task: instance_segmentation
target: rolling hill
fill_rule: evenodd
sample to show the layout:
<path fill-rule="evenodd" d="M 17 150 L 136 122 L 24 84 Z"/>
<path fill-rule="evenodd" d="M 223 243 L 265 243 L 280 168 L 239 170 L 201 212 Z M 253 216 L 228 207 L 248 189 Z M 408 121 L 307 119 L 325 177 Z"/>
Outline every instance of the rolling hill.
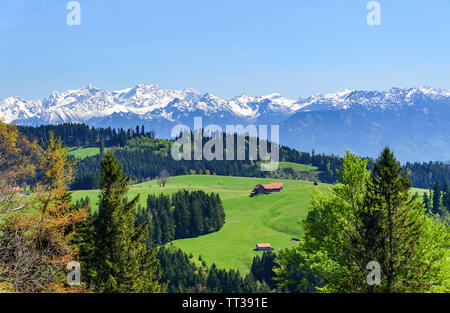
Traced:
<path fill-rule="evenodd" d="M 179 247 L 187 253 L 191 253 L 197 257 L 201 255 L 208 265 L 215 263 L 220 268 L 237 269 L 242 273 L 248 273 L 254 256 L 260 252 L 254 251 L 256 243 L 271 243 L 275 251 L 292 245 L 303 236 L 303 231 L 298 223 L 300 219 L 306 217 L 311 192 L 316 188 L 326 193 L 331 185 L 325 184 L 314 186 L 313 182 L 296 180 L 277 180 L 272 179 L 206 175 L 186 175 L 182 176 L 171 177 L 165 188 L 160 187 L 158 181 L 154 180 L 130 186 L 128 197 L 131 198 L 140 193 L 140 204 L 145 206 L 148 194 L 172 194 L 181 189 L 194 190 L 202 190 L 219 194 L 222 200 L 226 216 L 226 223 L 220 231 L 195 238 L 177 240 L 171 243 Z M 249 193 L 256 184 L 280 181 L 284 183 L 285 187 L 281 193 L 249 197 Z M 87 196 L 91 199 L 92 210 L 97 210 L 98 191 L 94 190 L 87 191 L 73 191 L 73 202 Z M 417 192 L 422 196 L 425 190 L 414 188 L 411 192 Z"/>
<path fill-rule="evenodd" d="M 182 189 L 195 190 L 201 189 L 210 192 L 219 193 L 224 205 L 226 220 L 224 227 L 218 232 L 199 237 L 174 241 L 173 244 L 196 256 L 200 255 L 209 264 L 215 263 L 221 268 L 236 268 L 242 273 L 248 273 L 253 258 L 258 252 L 253 250 L 256 244 L 262 242 L 270 242 L 275 250 L 288 247 L 296 242 L 303 234 L 298 222 L 300 218 L 305 218 L 311 192 L 315 187 L 312 182 L 292 180 L 282 180 L 286 187 L 281 193 L 250 198 L 249 194 L 255 184 L 273 182 L 273 179 L 267 179 L 197 175 L 172 177 L 165 188 L 159 187 L 157 180 L 130 186 L 129 198 L 141 194 L 141 204 L 145 206 L 147 194 L 157 194 L 161 193 L 170 194 Z M 90 196 L 94 211 L 97 201 L 98 191 L 74 191 L 73 196 L 74 202 L 82 197 Z M 323 191 L 327 190 L 329 185 L 321 184 L 317 187 Z"/>

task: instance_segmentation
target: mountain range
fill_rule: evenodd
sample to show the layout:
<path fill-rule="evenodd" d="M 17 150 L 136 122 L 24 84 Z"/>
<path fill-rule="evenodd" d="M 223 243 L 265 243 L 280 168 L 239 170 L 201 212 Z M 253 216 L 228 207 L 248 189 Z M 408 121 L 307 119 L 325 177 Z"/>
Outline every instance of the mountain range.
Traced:
<path fill-rule="evenodd" d="M 221 98 L 209 93 L 204 94 L 192 89 L 174 90 L 163 89 L 155 85 L 142 85 L 118 91 L 109 91 L 98 89 L 90 85 L 84 88 L 62 92 L 54 92 L 48 97 L 42 100 L 28 100 L 18 97 L 10 97 L 0 101 L 0 118 L 9 123 L 25 125 L 57 124 L 67 122 L 85 123 L 97 127 L 133 128 L 137 125 L 144 125 L 147 130 L 154 129 L 158 137 L 170 137 L 170 131 L 174 125 L 182 123 L 192 127 L 194 117 L 199 116 L 203 118 L 203 126 L 214 124 L 221 126 L 225 129 L 225 125 L 249 124 L 280 125 L 280 143 L 304 151 L 342 155 L 347 150 L 366 156 L 376 157 L 385 145 L 390 145 L 400 161 L 446 161 L 450 159 L 450 90 L 426 87 L 405 89 L 393 88 L 387 91 L 371 91 L 349 90 L 324 95 L 320 94 L 298 99 L 289 99 L 277 94 L 256 97 L 244 95 L 230 99 Z"/>

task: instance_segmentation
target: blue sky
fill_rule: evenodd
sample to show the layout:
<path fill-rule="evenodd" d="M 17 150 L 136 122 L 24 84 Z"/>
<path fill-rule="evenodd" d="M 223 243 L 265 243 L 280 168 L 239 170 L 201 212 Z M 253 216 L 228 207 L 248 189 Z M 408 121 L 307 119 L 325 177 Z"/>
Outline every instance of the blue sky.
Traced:
<path fill-rule="evenodd" d="M 60 91 L 84 87 L 91 83 L 99 88 L 113 90 L 128 88 L 140 83 L 152 83 L 168 89 L 192 88 L 229 98 L 240 94 L 261 95 L 277 92 L 285 96 L 294 98 L 346 89 L 387 89 L 394 87 L 428 86 L 450 88 L 450 0 L 381 0 L 382 26 L 368 26 L 366 22 L 368 0 L 132 0 L 125 1 L 107 0 L 81 0 L 81 26 L 67 26 L 66 0 L 0 0 L 0 99 L 10 96 L 19 96 L 29 99 L 44 98 L 54 90 Z"/>

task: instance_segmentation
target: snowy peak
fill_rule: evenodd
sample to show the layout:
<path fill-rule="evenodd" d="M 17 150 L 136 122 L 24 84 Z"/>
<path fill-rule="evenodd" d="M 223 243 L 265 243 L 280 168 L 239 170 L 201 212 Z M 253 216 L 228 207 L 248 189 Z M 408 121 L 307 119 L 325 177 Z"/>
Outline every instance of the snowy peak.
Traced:
<path fill-rule="evenodd" d="M 250 118 L 256 118 L 259 116 L 266 114 L 278 113 L 280 114 L 287 115 L 295 113 L 298 108 L 296 105 L 296 100 L 294 100 L 282 97 L 279 93 L 275 93 L 265 96 L 253 97 L 244 94 L 238 97 L 231 99 L 229 102 L 230 109 L 234 112 L 242 116 Z"/>
<path fill-rule="evenodd" d="M 450 90 L 439 89 L 426 87 L 403 89 L 393 88 L 387 91 L 362 91 L 347 89 L 339 92 L 322 95 L 318 94 L 303 99 L 290 99 L 275 93 L 264 96 L 255 96 L 243 95 L 230 99 L 224 99 L 209 93 L 203 94 L 194 89 L 170 90 L 149 84 L 140 84 L 134 87 L 122 90 L 110 91 L 102 90 L 90 85 L 80 89 L 69 90 L 62 92 L 54 92 L 43 100 L 31 101 L 16 97 L 11 97 L 0 101 L 0 117 L 7 122 L 24 123 L 39 123 L 86 122 L 118 115 L 123 116 L 134 116 L 140 119 L 152 120 L 156 118 L 163 118 L 172 122 L 183 117 L 187 117 L 193 114 L 221 118 L 228 117 L 240 120 L 279 122 L 298 112 L 326 111 L 335 110 L 362 109 L 373 111 L 398 110 L 405 108 L 416 108 L 424 111 L 431 101 L 445 101 L 450 102 Z"/>
<path fill-rule="evenodd" d="M 0 101 L 0 116 L 9 122 L 20 122 L 24 119 L 33 118 L 41 119 L 43 123 L 78 122 L 86 122 L 93 118 L 100 118 L 117 114 L 132 114 L 147 118 L 158 116 L 169 118 L 176 113 L 185 115 L 189 113 L 198 112 L 208 115 L 219 114 L 235 115 L 239 117 L 253 119 L 263 113 L 274 113 L 279 112 L 283 115 L 295 113 L 295 100 L 286 99 L 277 94 L 261 97 L 252 97 L 244 95 L 230 100 L 221 98 L 209 93 L 203 94 L 193 89 L 173 90 L 163 89 L 156 85 L 140 84 L 132 88 L 114 91 L 107 91 L 96 88 L 91 85 L 84 88 L 59 92 L 55 91 L 42 101 L 29 101 L 17 98 L 10 98 Z"/>
<path fill-rule="evenodd" d="M 413 88 L 405 89 L 393 88 L 387 91 L 361 91 L 348 89 L 337 93 L 322 95 L 315 95 L 297 102 L 300 107 L 300 111 L 308 112 L 309 111 L 319 111 L 357 109 L 365 109 L 373 111 L 398 110 L 405 108 L 412 108 L 421 109 L 427 105 L 427 101 L 439 101 L 441 100 L 450 101 L 450 90 L 439 89 L 427 87 Z"/>
<path fill-rule="evenodd" d="M 29 119 L 35 117 L 42 112 L 42 103 L 39 101 L 28 101 L 24 99 L 17 97 L 10 97 L 0 101 L 0 119 L 7 123 L 13 122 L 17 120 Z"/>

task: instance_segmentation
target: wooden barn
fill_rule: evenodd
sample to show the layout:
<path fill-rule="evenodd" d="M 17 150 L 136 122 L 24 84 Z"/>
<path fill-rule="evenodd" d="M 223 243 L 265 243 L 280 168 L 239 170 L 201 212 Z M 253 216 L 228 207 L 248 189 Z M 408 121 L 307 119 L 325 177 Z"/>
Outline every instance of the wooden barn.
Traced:
<path fill-rule="evenodd" d="M 279 192 L 283 190 L 283 188 L 284 184 L 280 182 L 276 183 L 266 184 L 260 184 L 256 185 L 250 195 L 251 197 L 260 194 L 269 194 Z"/>
<path fill-rule="evenodd" d="M 259 251 L 272 250 L 271 244 L 269 243 L 259 243 L 257 244 L 256 245 L 256 250 Z"/>

